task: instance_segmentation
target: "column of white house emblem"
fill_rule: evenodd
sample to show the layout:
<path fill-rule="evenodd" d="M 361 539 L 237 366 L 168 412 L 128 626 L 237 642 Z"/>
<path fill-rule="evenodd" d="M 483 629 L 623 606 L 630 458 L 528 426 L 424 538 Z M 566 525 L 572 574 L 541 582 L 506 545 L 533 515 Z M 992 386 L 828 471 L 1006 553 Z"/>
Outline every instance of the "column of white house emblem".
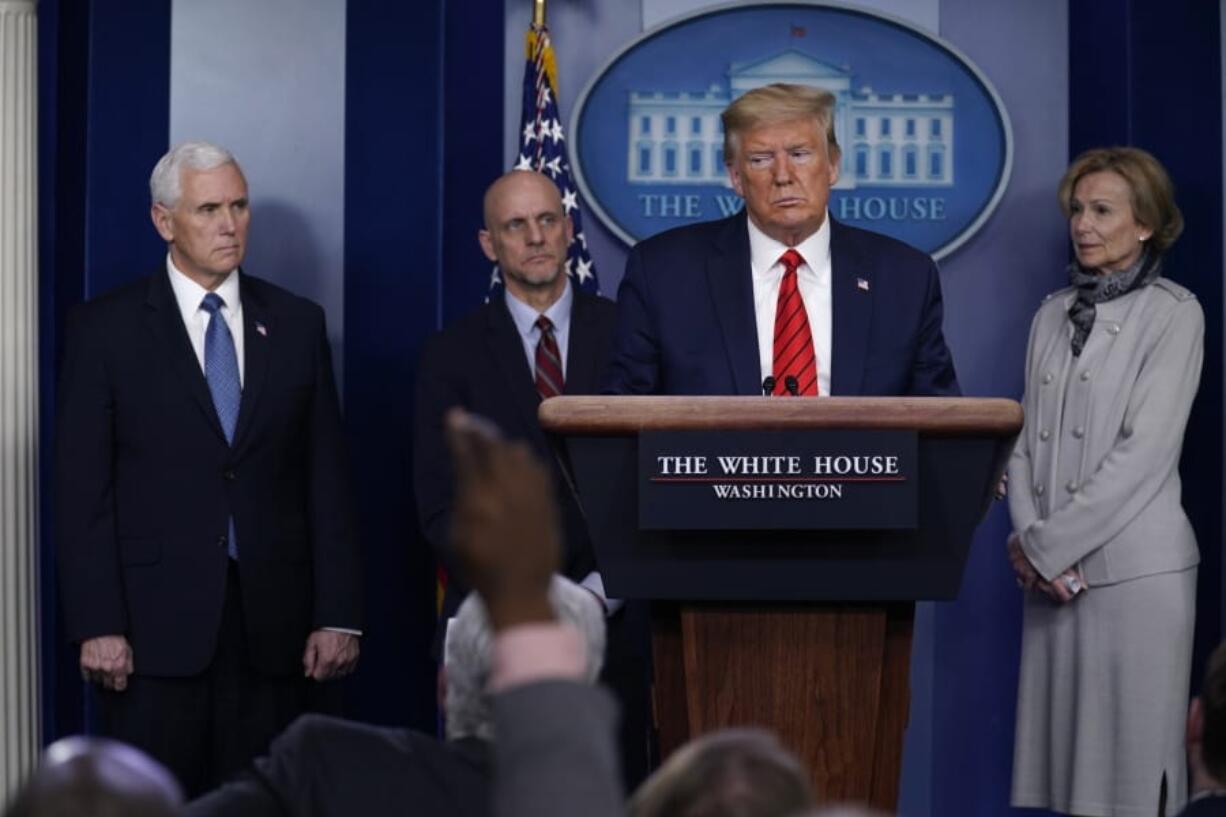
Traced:
<path fill-rule="evenodd" d="M 36 151 L 37 92 L 36 87 L 36 13 L 34 0 L 0 0 L 0 436 L 0 655 L 0 804 L 7 801 L 35 763 L 40 742 L 39 721 L 37 583 L 38 375 L 38 317 Z"/>

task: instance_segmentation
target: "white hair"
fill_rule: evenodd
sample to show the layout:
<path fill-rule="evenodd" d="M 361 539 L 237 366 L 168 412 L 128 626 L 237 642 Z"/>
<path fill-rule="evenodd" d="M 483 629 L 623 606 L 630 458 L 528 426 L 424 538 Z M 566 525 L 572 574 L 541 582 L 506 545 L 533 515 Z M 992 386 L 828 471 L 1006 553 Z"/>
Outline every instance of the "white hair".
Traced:
<path fill-rule="evenodd" d="M 181 175 L 183 170 L 210 170 L 228 164 L 233 164 L 241 171 L 236 159 L 228 150 L 215 144 L 203 141 L 187 141 L 174 146 L 159 160 L 151 174 L 149 184 L 152 203 L 172 208 L 176 205 L 181 194 Z"/>
<path fill-rule="evenodd" d="M 446 675 L 446 736 L 450 740 L 466 737 L 493 738 L 492 710 L 486 691 L 492 660 L 493 633 L 484 604 L 476 593 L 469 593 L 447 628 L 444 652 L 444 664 Z M 587 656 L 585 680 L 594 684 L 602 668 L 606 641 L 604 614 L 603 608 L 590 591 L 561 576 L 554 575 L 549 590 L 549 602 L 559 620 L 575 627 L 583 638 Z"/>

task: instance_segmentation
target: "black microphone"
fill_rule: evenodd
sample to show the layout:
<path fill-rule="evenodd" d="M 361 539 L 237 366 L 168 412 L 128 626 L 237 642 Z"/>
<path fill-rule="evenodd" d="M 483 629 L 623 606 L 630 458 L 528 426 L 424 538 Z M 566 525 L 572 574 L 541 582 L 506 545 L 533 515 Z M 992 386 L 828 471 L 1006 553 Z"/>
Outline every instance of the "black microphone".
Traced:
<path fill-rule="evenodd" d="M 787 375 L 784 380 L 785 386 L 786 389 L 791 396 L 799 396 L 798 379 L 793 375 Z"/>
<path fill-rule="evenodd" d="M 776 380 L 773 376 L 769 375 L 764 378 L 761 385 L 763 396 L 771 396 L 775 390 Z"/>

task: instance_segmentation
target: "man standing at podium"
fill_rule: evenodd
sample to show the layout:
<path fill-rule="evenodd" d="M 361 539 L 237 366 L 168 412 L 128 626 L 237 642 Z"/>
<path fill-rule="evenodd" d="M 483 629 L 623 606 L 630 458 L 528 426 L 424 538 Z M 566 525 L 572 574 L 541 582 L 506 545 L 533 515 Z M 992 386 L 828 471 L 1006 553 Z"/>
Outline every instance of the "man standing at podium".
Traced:
<path fill-rule="evenodd" d="M 619 293 L 614 359 L 601 382 L 604 392 L 633 394 L 958 395 L 960 390 L 942 331 L 942 302 L 938 272 L 931 258 L 898 240 L 838 223 L 827 212 L 830 190 L 839 178 L 840 150 L 834 134 L 834 96 L 827 91 L 802 85 L 774 84 L 744 93 L 723 112 L 724 156 L 733 188 L 745 201 L 744 211 L 728 218 L 677 228 L 640 242 L 630 253 Z"/>

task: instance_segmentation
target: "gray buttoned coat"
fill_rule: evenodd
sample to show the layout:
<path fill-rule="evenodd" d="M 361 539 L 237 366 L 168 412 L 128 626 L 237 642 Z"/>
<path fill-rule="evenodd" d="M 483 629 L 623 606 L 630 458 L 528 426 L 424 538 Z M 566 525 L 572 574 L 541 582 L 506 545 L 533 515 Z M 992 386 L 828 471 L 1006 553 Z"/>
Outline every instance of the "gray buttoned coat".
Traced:
<path fill-rule="evenodd" d="M 1180 570 L 1199 563 L 1194 533 L 1181 506 L 1181 486 L 1178 468 L 1186 422 L 1198 386 L 1203 352 L 1203 311 L 1192 292 L 1161 277 L 1153 284 L 1098 306 L 1095 323 L 1079 358 L 1070 351 L 1072 328 L 1067 312 L 1076 294 L 1071 288 L 1057 291 L 1043 303 L 1032 324 L 1026 364 L 1025 424 L 1009 466 L 1009 502 L 1014 530 L 1020 535 L 1022 547 L 1040 574 L 1048 580 L 1079 564 L 1089 585 L 1110 584 L 1150 574 Z"/>
<path fill-rule="evenodd" d="M 1191 659 L 1197 544 L 1182 506 L 1178 465 L 1189 411 L 1198 386 L 1202 357 L 1203 313 L 1195 297 L 1179 285 L 1162 279 L 1097 307 L 1096 319 L 1079 358 L 1071 353 L 1072 325 L 1066 313 L 1076 294 L 1070 288 L 1052 294 L 1039 309 L 1032 326 L 1026 365 L 1025 424 L 1010 463 L 1009 508 L 1024 551 L 1042 576 L 1051 579 L 1077 565 L 1089 589 L 1064 605 L 1035 592 L 1025 594 L 1012 801 L 1015 806 L 1044 807 L 1071 814 L 1124 815 L 1156 814 L 1159 781 L 1166 777 L 1170 804 L 1177 808 L 1184 798 L 1183 725 Z"/>

